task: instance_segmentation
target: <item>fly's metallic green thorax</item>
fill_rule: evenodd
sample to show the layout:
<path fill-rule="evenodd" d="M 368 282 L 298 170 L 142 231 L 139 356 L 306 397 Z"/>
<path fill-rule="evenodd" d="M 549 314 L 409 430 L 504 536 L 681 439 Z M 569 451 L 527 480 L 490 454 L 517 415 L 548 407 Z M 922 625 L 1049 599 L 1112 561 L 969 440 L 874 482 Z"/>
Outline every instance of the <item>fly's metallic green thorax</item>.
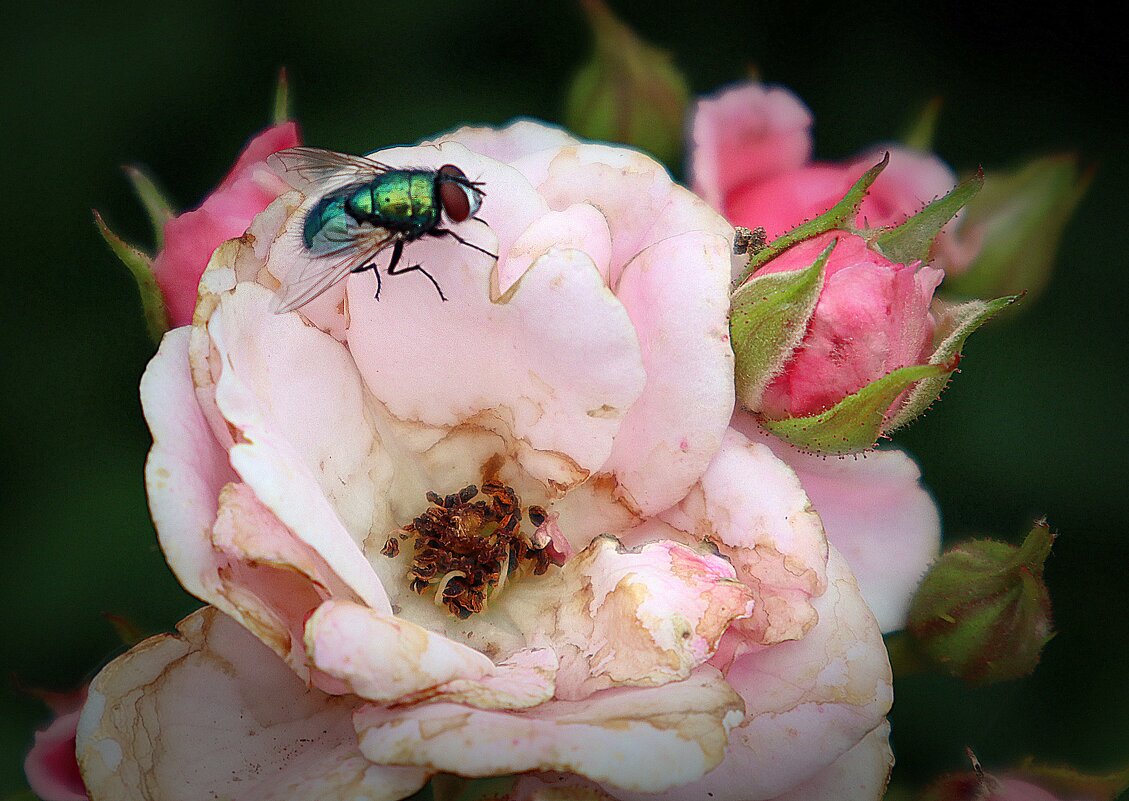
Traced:
<path fill-rule="evenodd" d="M 327 195 L 311 210 L 306 219 L 303 232 L 306 246 L 312 250 L 332 249 L 335 242 L 341 242 L 350 224 L 366 224 L 402 233 L 404 240 L 413 240 L 429 232 L 439 224 L 441 209 L 435 172 L 430 170 L 390 170 L 365 183 L 348 185 Z"/>

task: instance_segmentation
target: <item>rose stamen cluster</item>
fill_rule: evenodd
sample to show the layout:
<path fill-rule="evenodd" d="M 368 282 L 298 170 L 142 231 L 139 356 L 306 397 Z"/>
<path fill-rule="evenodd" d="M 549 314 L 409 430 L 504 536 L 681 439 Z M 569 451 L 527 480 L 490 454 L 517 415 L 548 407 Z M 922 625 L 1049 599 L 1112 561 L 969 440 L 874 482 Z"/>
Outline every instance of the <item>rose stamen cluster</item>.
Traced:
<path fill-rule="evenodd" d="M 481 488 L 471 484 L 444 497 L 432 491 L 425 494 L 431 506 L 402 530 L 409 536 L 414 536 L 415 553 L 409 572 L 411 589 L 422 596 L 434 587 L 436 604 L 444 606 L 462 620 L 484 609 L 491 589 L 501 590 L 509 576 L 528 561 L 535 576 L 544 574 L 552 561 L 543 543 L 539 547 L 521 529 L 522 511 L 520 499 L 512 488 L 490 479 Z M 544 520 L 544 511 L 532 506 L 527 515 L 536 528 Z M 485 499 L 473 500 L 481 494 Z"/>

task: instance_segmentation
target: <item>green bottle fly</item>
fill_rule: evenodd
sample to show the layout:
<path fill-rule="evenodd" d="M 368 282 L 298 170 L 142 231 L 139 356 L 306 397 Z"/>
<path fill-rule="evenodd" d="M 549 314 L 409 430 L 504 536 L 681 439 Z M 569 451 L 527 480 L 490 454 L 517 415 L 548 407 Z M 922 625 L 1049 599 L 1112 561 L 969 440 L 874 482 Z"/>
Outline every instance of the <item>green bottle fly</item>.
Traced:
<path fill-rule="evenodd" d="M 280 151 L 267 159 L 272 168 L 310 199 L 317 198 L 305 213 L 302 229 L 303 254 L 298 254 L 298 263 L 284 281 L 274 307 L 277 313 L 289 312 L 309 302 L 351 273 L 372 270 L 377 278 L 377 300 L 381 289 L 380 271 L 372 260 L 387 247 L 394 249 L 385 272 L 390 276 L 419 271 L 431 281 L 442 300 L 447 300 L 435 278 L 419 264 L 398 269 L 405 244 L 425 236 L 450 237 L 493 258 L 497 256 L 468 241 L 443 225 L 447 222 L 457 224 L 474 219 L 485 193 L 455 165 L 445 165 L 437 169 L 398 169 L 364 158 L 304 147 Z"/>

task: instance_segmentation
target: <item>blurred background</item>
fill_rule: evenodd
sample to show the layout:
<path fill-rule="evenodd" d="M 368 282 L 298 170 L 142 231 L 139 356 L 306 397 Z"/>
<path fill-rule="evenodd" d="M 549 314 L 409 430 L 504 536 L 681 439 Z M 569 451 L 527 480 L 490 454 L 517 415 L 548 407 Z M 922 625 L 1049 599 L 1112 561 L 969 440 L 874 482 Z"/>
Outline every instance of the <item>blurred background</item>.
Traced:
<path fill-rule="evenodd" d="M 269 122 L 277 71 L 287 67 L 295 115 L 309 144 L 359 154 L 470 122 L 499 123 L 519 114 L 560 122 L 570 77 L 591 52 L 590 33 L 578 6 L 518 2 L 274 3 L 266 14 L 245 5 L 205 0 L 178 4 L 6 5 L 0 40 L 1 139 L 10 189 L 3 194 L 5 296 L 0 321 L 7 389 L 0 393 L 3 559 L 0 563 L 0 800 L 26 789 L 20 765 L 46 707 L 16 687 L 76 688 L 123 646 L 103 613 L 121 615 L 148 633 L 167 629 L 199 603 L 182 592 L 163 563 L 147 513 L 141 470 L 150 440 L 137 403 L 137 381 L 151 353 L 133 282 L 91 224 L 92 206 L 128 241 L 151 244 L 148 225 L 119 165 L 143 163 L 183 211 L 195 205 L 222 178 L 247 138 Z M 897 791 L 906 793 L 940 772 L 967 768 L 963 748 L 970 744 L 990 771 L 1030 756 L 1095 772 L 1129 766 L 1129 543 L 1119 504 L 1129 489 L 1125 404 L 1129 373 L 1126 344 L 1129 271 L 1124 251 L 1129 173 L 1125 132 L 1125 32 L 1075 8 L 1007 13 L 970 3 L 853 7 L 829 3 L 787 3 L 771 7 L 703 2 L 661 8 L 652 2 L 609 0 L 613 9 L 644 38 L 668 50 L 700 94 L 747 75 L 754 64 L 765 80 L 788 85 L 814 110 L 817 157 L 835 160 L 897 135 L 929 97 L 944 98 L 934 149 L 959 171 L 1008 167 L 1040 153 L 1071 151 L 1097 167 L 1096 180 L 1067 229 L 1051 286 L 1019 315 L 995 321 L 971 338 L 959 375 L 936 408 L 894 441 L 915 453 L 939 504 L 949 540 L 983 534 L 1015 541 L 1043 514 L 1060 535 L 1046 570 L 1059 630 L 1032 678 L 976 690 L 938 676 L 914 676 L 898 681 L 893 715 Z"/>

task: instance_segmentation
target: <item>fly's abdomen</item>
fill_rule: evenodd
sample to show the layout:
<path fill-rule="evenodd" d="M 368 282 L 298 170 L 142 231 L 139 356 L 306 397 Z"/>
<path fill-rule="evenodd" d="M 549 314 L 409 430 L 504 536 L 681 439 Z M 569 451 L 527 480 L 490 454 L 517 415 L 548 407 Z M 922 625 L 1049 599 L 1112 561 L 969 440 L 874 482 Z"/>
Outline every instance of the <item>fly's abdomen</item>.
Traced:
<path fill-rule="evenodd" d="M 303 237 L 305 246 L 313 252 L 328 252 L 335 249 L 335 242 L 339 244 L 348 231 L 349 218 L 346 212 L 346 196 L 339 194 L 325 196 L 309 211 L 304 222 Z"/>

